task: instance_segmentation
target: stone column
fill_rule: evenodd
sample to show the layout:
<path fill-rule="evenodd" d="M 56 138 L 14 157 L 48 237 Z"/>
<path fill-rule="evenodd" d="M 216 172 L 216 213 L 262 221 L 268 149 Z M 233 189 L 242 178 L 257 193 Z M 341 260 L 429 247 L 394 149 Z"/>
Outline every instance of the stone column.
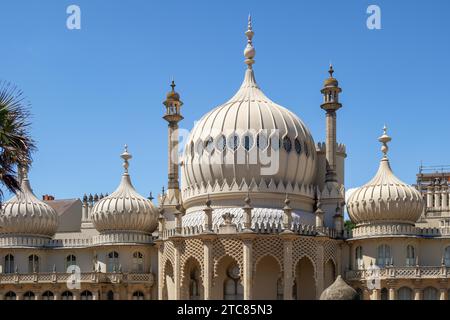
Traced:
<path fill-rule="evenodd" d="M 394 287 L 390 287 L 389 290 L 389 295 L 388 299 L 391 300 L 396 300 L 397 296 L 396 298 L 396 289 Z"/>
<path fill-rule="evenodd" d="M 283 233 L 279 235 L 283 238 L 283 279 L 283 300 L 293 300 L 293 283 L 294 279 L 293 266 L 292 256 L 293 246 L 293 242 L 295 238 L 294 234 Z"/>
<path fill-rule="evenodd" d="M 431 182 L 430 184 L 427 188 L 427 207 L 429 208 L 433 207 L 433 186 Z"/>
<path fill-rule="evenodd" d="M 253 290 L 252 286 L 253 282 L 253 277 L 252 273 L 253 269 L 253 262 L 252 255 L 253 247 L 252 249 L 254 236 L 253 234 L 247 234 L 242 238 L 243 248 L 243 280 L 244 300 L 251 300 L 253 296 Z"/>
<path fill-rule="evenodd" d="M 204 300 L 209 300 L 213 299 L 212 294 L 212 290 L 213 268 L 213 242 L 214 236 L 210 235 L 205 237 L 203 240 L 203 250 L 204 248 L 203 259 L 204 273 L 203 278 L 204 296 Z"/>
<path fill-rule="evenodd" d="M 326 115 L 326 159 L 328 164 L 327 177 L 327 181 L 335 181 L 336 177 L 336 118 L 336 114 L 335 110 L 327 110 Z"/>
<path fill-rule="evenodd" d="M 441 207 L 441 196 L 440 187 L 437 183 L 434 188 L 434 207 L 439 208 Z"/>
<path fill-rule="evenodd" d="M 448 300 L 448 292 L 447 288 L 442 288 L 440 289 L 439 300 Z"/>
<path fill-rule="evenodd" d="M 158 256 L 158 300 L 163 300 L 164 286 L 164 276 L 163 271 L 164 267 L 163 262 L 163 258 L 164 250 L 163 252 L 164 244 L 164 243 L 160 241 L 157 242 Z"/>
<path fill-rule="evenodd" d="M 320 242 L 315 242 L 317 243 L 316 252 L 317 259 L 316 272 L 316 295 L 317 299 L 319 299 L 321 294 L 325 288 L 324 287 L 324 251 L 323 244 L 320 240 Z M 297 284 L 300 285 L 302 284 Z"/>
<path fill-rule="evenodd" d="M 448 208 L 448 186 L 446 182 L 441 186 L 441 194 L 442 208 L 443 210 L 447 210 Z"/>
<path fill-rule="evenodd" d="M 422 290 L 419 288 L 415 288 L 414 291 L 414 300 L 422 300 Z"/>
<path fill-rule="evenodd" d="M 181 253 L 180 252 L 180 247 L 183 241 L 179 238 L 175 238 L 177 239 L 173 239 L 174 249 L 174 285 L 175 293 L 174 291 L 175 300 L 181 300 L 181 274 L 180 257 Z"/>
<path fill-rule="evenodd" d="M 53 292 L 54 296 L 54 300 L 61 300 L 60 293 L 59 291 L 55 291 Z"/>
<path fill-rule="evenodd" d="M 372 294 L 371 300 L 381 300 L 381 290 L 379 289 L 373 289 Z"/>
<path fill-rule="evenodd" d="M 92 292 L 92 300 L 98 300 L 98 290 L 96 289 L 95 288 Z"/>

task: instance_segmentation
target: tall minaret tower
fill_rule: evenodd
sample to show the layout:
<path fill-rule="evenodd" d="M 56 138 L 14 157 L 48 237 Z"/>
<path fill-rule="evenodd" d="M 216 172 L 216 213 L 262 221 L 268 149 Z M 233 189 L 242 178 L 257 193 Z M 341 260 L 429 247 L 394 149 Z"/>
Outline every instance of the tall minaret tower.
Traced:
<path fill-rule="evenodd" d="M 342 90 L 338 85 L 338 81 L 333 76 L 334 71 L 332 66 L 330 63 L 329 74 L 331 76 L 324 81 L 324 87 L 320 90 L 323 95 L 323 103 L 321 104 L 321 108 L 326 111 L 326 164 L 327 162 L 325 182 L 328 183 L 336 182 L 336 154 L 337 150 L 336 127 L 336 111 L 343 106 L 339 102 L 339 94 Z"/>
<path fill-rule="evenodd" d="M 166 99 L 163 103 L 166 108 L 166 111 L 163 117 L 168 123 L 168 185 L 166 194 L 162 194 L 162 200 L 166 213 L 170 213 L 171 206 L 174 210 L 178 204 L 180 204 L 179 176 L 178 145 L 179 141 L 178 126 L 178 122 L 184 118 L 181 114 L 181 107 L 183 103 L 180 99 L 180 95 L 175 90 L 175 83 L 173 79 L 170 87 L 172 87 L 171 91 L 167 94 Z"/>

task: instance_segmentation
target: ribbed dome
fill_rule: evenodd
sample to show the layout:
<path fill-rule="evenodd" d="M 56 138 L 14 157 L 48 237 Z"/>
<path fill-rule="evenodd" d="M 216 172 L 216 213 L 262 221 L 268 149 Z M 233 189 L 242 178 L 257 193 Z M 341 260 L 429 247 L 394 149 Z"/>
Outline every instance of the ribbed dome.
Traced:
<path fill-rule="evenodd" d="M 320 300 L 359 300 L 358 293 L 350 286 L 344 281 L 340 275 L 338 275 L 335 281 L 327 288 L 323 291 L 320 297 Z"/>
<path fill-rule="evenodd" d="M 265 184 L 267 186 L 272 179 L 275 184 L 307 186 L 313 182 L 316 170 L 316 149 L 311 133 L 304 123 L 292 112 L 269 99 L 262 91 L 256 82 L 252 66 L 255 53 L 251 40 L 253 33 L 250 26 L 246 34 L 249 38 L 249 43 L 245 50 L 245 62 L 248 66 L 243 82 L 236 94 L 224 104 L 217 107 L 203 116 L 193 129 L 187 141 L 183 159 L 182 178 L 182 190 L 199 189 L 207 185 L 220 185 L 224 193 L 232 183 L 239 185 L 245 182 L 249 186 L 253 179 L 257 185 Z M 188 192 L 188 196 L 183 200 L 188 200 L 193 194 Z"/>
<path fill-rule="evenodd" d="M 93 208 L 92 217 L 94 225 L 98 231 L 102 233 L 113 232 L 133 232 L 152 233 L 156 228 L 157 224 L 158 212 L 152 202 L 137 193 L 132 184 L 128 171 L 128 160 L 132 158 L 125 148 L 125 152 L 120 156 L 125 160 L 124 164 L 125 172 L 122 176 L 121 182 L 117 189 L 110 195 L 97 202 Z"/>
<path fill-rule="evenodd" d="M 41 201 L 33 194 L 28 177 L 26 169 L 23 170 L 21 185 L 21 189 L 16 196 L 3 204 L 0 216 L 0 234 L 5 235 L 46 237 L 51 238 L 56 232 L 58 225 L 58 216 L 54 209 L 47 204 Z"/>
<path fill-rule="evenodd" d="M 352 221 L 358 225 L 377 224 L 408 224 L 412 225 L 419 219 L 424 207 L 423 199 L 419 191 L 413 187 L 399 180 L 393 173 L 386 155 L 387 151 L 387 144 L 391 139 L 385 132 L 378 140 L 383 143 L 382 150 L 385 154 L 382 159 L 377 173 L 371 181 L 354 191 L 349 198 L 347 204 L 348 213 Z"/>

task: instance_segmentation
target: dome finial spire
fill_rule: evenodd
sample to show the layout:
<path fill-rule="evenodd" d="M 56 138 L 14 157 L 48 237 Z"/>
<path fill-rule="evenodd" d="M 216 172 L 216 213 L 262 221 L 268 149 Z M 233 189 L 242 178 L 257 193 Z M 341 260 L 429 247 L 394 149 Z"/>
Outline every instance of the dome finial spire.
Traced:
<path fill-rule="evenodd" d="M 126 143 L 124 147 L 124 151 L 120 156 L 124 161 L 123 166 L 124 170 L 124 174 L 128 174 L 128 170 L 129 164 L 128 159 L 129 161 L 132 157 L 133 156 L 129 153 L 128 152 L 128 148 L 127 144 Z"/>
<path fill-rule="evenodd" d="M 387 159 L 387 153 L 389 149 L 387 143 L 391 141 L 392 140 L 390 136 L 387 135 L 387 128 L 385 124 L 383 128 L 383 133 L 378 139 L 382 144 L 381 150 L 383 153 L 383 159 Z"/>
<path fill-rule="evenodd" d="M 251 16 L 249 13 L 248 20 L 248 30 L 244 33 L 247 37 L 247 45 L 244 51 L 244 55 L 246 59 L 245 62 L 248 66 L 249 69 L 251 69 L 254 62 L 256 62 L 252 59 L 255 57 L 255 50 L 253 46 L 252 39 L 254 35 L 254 33 L 252 29 L 252 23 Z"/>
<path fill-rule="evenodd" d="M 330 60 L 329 69 L 328 73 L 330 74 L 330 78 L 333 78 L 333 75 L 334 71 L 333 66 Z"/>

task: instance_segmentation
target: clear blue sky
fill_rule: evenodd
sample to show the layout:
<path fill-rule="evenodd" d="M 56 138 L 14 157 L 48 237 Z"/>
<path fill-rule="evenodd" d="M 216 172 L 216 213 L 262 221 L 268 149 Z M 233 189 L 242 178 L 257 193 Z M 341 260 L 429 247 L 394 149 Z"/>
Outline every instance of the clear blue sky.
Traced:
<path fill-rule="evenodd" d="M 350 188 L 364 183 L 375 174 L 380 156 L 378 137 L 385 122 L 393 139 L 390 148 L 391 163 L 396 174 L 406 182 L 413 183 L 421 160 L 427 165 L 450 163 L 449 131 L 450 105 L 448 84 L 450 72 L 450 1 L 253 1 L 137 1 L 65 0 L 45 1 L 1 1 L 0 13 L 0 78 L 13 81 L 24 91 L 32 104 L 33 122 L 32 133 L 39 146 L 30 176 L 36 195 L 52 194 L 59 198 L 81 197 L 85 193 L 112 192 L 118 184 L 122 170 L 119 155 L 126 142 L 133 156 L 130 169 L 135 187 L 146 196 L 151 189 L 156 194 L 167 179 L 167 152 L 166 123 L 161 118 L 164 110 L 162 102 L 169 87 L 170 77 L 174 74 L 183 102 L 184 121 L 179 126 L 189 129 L 201 115 L 231 97 L 240 85 L 244 72 L 243 54 L 247 14 L 252 12 L 255 35 L 256 58 L 255 71 L 258 82 L 268 96 L 297 113 L 311 129 L 316 142 L 324 140 L 325 114 L 319 107 L 321 100 L 320 89 L 331 59 L 341 86 L 343 107 L 338 114 L 338 141 L 347 144 L 346 187 Z M 66 25 L 66 7 L 75 3 L 81 7 L 81 30 L 67 30 Z M 381 7 L 382 30 L 368 30 L 366 9 L 372 3 Z"/>

